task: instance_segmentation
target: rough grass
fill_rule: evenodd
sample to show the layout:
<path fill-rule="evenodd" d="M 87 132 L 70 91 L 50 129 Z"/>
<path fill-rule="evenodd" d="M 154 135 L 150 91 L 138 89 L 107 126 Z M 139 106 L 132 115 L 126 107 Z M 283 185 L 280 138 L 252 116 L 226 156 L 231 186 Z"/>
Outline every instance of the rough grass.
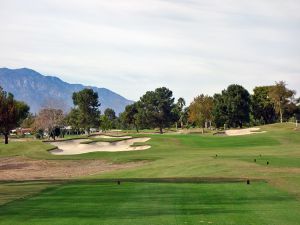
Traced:
<path fill-rule="evenodd" d="M 242 156 L 232 157 L 230 158 L 235 159 L 242 160 L 248 162 L 253 162 L 263 166 L 265 166 L 267 165 L 271 167 L 283 167 L 300 168 L 300 156 L 291 157 L 288 155 L 280 155 L 276 156 L 272 155 L 254 155 L 250 156 Z"/>
<path fill-rule="evenodd" d="M 55 183 L 51 182 L 0 182 L 0 205 L 2 205 L 8 202 L 12 201 L 16 199 L 25 198 L 29 196 L 33 195 L 39 192 L 48 187 L 55 185 Z"/>

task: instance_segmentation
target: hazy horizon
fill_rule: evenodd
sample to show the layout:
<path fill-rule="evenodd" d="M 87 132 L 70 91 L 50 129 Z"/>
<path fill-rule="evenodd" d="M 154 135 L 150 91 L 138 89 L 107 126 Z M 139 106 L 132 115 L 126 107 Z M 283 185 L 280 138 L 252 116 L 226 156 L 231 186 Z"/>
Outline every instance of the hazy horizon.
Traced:
<path fill-rule="evenodd" d="M 0 38 L 0 66 L 13 69 L 26 67 L 45 75 L 56 76 L 67 82 L 107 88 L 131 100 L 136 100 L 148 90 L 152 90 L 158 87 L 165 86 L 172 90 L 176 98 L 183 97 L 189 102 L 197 95 L 202 93 L 211 95 L 220 92 L 231 83 L 242 84 L 250 93 L 255 86 L 272 85 L 276 81 L 283 80 L 287 82 L 288 87 L 297 91 L 297 97 L 300 93 L 300 46 L 298 42 L 300 35 L 300 2 L 295 0 L 258 1 L 218 0 L 202 1 L 134 0 L 124 2 L 120 0 L 104 1 L 89 0 L 84 2 L 67 0 L 63 1 L 53 0 L 30 1 L 1 0 L 0 23 L 2 30 Z"/>

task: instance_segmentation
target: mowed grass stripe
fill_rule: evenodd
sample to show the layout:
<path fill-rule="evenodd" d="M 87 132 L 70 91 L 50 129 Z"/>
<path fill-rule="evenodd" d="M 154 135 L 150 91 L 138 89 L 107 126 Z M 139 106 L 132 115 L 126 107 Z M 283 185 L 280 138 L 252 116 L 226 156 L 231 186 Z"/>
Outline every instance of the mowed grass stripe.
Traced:
<path fill-rule="evenodd" d="M 293 197 L 286 193 L 275 189 L 266 183 L 260 182 L 255 182 L 250 185 L 243 183 L 198 184 L 150 183 L 122 182 L 120 186 L 115 183 L 77 183 L 66 184 L 43 191 L 39 195 L 23 200 L 15 201 L 0 207 L 0 224 L 28 224 L 32 225 L 55 224 L 103 224 L 107 225 L 120 224 L 124 225 L 131 224 L 151 224 L 155 225 L 191 224 L 262 224 L 283 225 L 296 224 L 300 221 L 299 204 Z"/>

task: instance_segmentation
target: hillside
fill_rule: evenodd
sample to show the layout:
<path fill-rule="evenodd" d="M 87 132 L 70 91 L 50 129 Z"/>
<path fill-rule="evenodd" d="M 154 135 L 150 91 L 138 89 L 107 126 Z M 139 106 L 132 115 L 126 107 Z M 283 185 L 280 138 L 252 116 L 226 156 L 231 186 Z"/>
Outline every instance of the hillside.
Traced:
<path fill-rule="evenodd" d="M 23 101 L 30 105 L 31 112 L 36 113 L 43 107 L 47 106 L 50 107 L 58 107 L 68 111 L 73 105 L 71 96 L 73 92 L 81 90 L 88 87 L 80 84 L 71 84 L 63 81 L 57 77 L 51 76 L 45 76 L 33 70 L 26 68 L 16 69 L 0 68 L 0 85 L 5 90 L 14 94 L 15 98 Z M 126 106 L 127 105 L 133 102 L 108 89 L 95 87 L 89 87 L 98 93 L 100 100 L 102 113 L 107 108 L 111 108 L 115 110 L 117 114 L 123 111 Z"/>

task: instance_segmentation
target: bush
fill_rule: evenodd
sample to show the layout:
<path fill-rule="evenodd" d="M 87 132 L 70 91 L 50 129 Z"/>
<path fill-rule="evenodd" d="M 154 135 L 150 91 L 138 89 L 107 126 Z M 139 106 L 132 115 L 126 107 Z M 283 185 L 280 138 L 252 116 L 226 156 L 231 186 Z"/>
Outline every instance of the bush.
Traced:
<path fill-rule="evenodd" d="M 35 135 L 35 138 L 38 139 L 42 139 L 44 135 L 44 131 L 41 129 L 37 130 L 37 131 Z"/>

